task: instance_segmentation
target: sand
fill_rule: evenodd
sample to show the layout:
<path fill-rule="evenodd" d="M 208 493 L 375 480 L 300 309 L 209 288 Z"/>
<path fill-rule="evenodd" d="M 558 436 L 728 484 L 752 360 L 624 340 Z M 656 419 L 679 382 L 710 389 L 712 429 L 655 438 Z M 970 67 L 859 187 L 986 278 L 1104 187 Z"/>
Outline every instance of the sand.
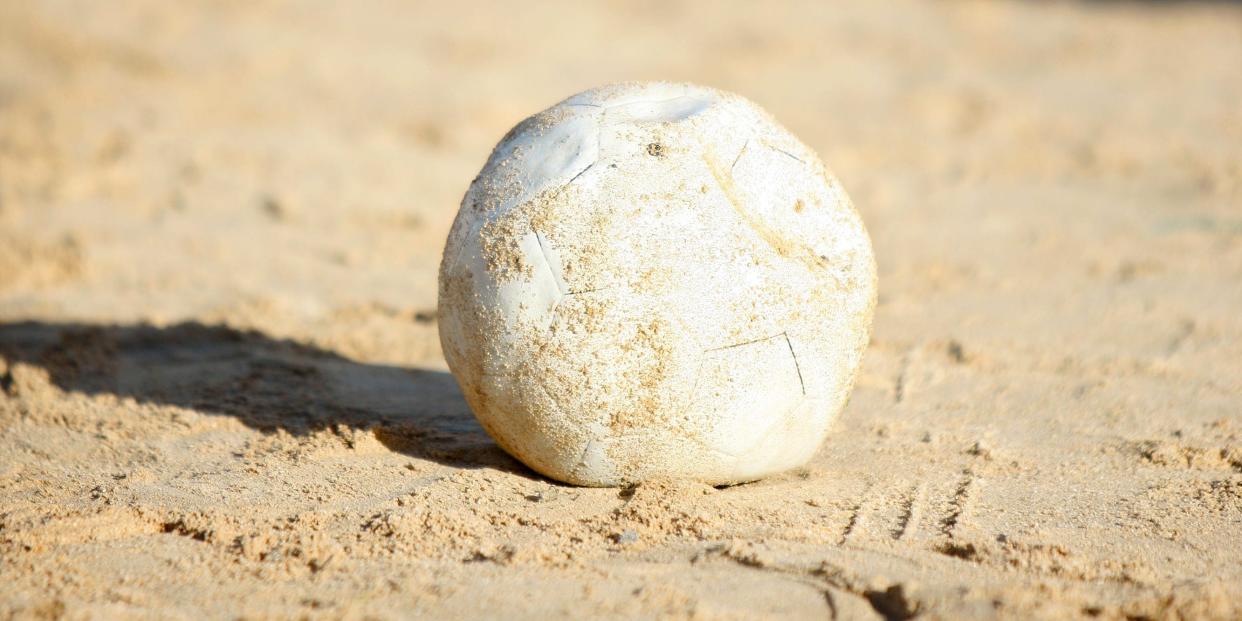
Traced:
<path fill-rule="evenodd" d="M 1230 3 L 860 3 L 788 5 L 637 3 L 476 7 L 473 3 L 0 3 L 0 617 L 651 618 L 1242 618 L 1242 99 L 1242 8 Z M 665 481 L 622 490 L 570 488 L 539 477 L 502 453 L 474 422 L 440 355 L 434 311 L 439 253 L 459 199 L 499 136 L 525 115 L 602 81 L 688 80 L 739 92 L 764 106 L 823 157 L 851 194 L 873 237 L 881 276 L 875 330 L 852 401 L 808 467 L 756 483 L 724 488 Z"/>

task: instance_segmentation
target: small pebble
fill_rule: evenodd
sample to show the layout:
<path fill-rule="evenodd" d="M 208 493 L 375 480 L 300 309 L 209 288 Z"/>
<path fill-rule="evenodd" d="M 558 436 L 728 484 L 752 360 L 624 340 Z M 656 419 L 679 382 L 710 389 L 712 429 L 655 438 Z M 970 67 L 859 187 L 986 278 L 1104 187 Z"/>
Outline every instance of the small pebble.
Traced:
<path fill-rule="evenodd" d="M 630 544 L 636 542 L 638 539 L 638 535 L 634 529 L 627 529 L 619 533 L 614 534 L 612 538 L 617 544 Z"/>

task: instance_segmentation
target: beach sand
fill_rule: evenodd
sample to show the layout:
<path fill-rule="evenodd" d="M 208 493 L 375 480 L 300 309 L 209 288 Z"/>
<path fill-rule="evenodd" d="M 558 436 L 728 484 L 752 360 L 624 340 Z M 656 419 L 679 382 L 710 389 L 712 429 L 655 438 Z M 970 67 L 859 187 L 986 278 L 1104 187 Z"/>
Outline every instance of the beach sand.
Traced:
<path fill-rule="evenodd" d="M 1229 3 L 580 3 L 520 5 L 250 2 L 0 2 L 0 617 L 33 618 L 888 618 L 1241 618 L 1242 604 L 1242 6 Z M 435 314 L 438 259 L 459 199 L 494 144 L 515 122 L 571 93 L 608 81 L 686 80 L 735 91 L 763 105 L 822 157 L 850 193 L 871 232 L 881 275 L 874 336 L 851 401 L 817 456 L 805 468 L 739 487 L 656 481 L 622 490 L 574 488 L 541 478 L 504 454 L 476 425 L 440 354 Z"/>

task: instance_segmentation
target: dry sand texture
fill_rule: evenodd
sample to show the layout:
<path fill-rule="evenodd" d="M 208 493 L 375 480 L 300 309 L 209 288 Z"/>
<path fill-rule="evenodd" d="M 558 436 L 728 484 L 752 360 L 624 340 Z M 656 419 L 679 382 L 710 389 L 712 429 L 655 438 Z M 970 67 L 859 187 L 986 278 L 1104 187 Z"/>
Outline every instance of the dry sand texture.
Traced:
<path fill-rule="evenodd" d="M 1169 3 L 526 4 L 485 10 L 471 3 L 7 2 L 0 15 L 0 617 L 473 617 L 500 611 L 512 618 L 608 616 L 721 618 L 1094 617 L 1242 616 L 1242 51 L 1242 6 Z M 758 101 L 825 158 L 854 198 L 876 243 L 881 286 L 874 339 L 850 405 L 809 468 L 757 483 L 722 489 L 690 484 L 652 484 L 626 490 L 563 487 L 530 474 L 479 431 L 441 360 L 433 314 L 438 257 L 459 197 L 498 137 L 524 115 L 595 83 L 626 79 L 689 80 L 736 91 Z"/>

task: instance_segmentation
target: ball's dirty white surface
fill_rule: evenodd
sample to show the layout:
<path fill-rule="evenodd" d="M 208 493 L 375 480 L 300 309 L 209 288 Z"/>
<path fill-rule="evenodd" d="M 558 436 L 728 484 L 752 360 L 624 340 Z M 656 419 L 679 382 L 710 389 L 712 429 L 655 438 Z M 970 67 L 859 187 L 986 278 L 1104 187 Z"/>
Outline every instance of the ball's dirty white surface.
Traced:
<path fill-rule="evenodd" d="M 445 358 L 483 428 L 509 453 L 546 477 L 583 485 L 616 485 L 659 477 L 686 478 L 717 484 L 752 480 L 802 464 L 812 456 L 847 399 L 868 340 L 876 295 L 876 269 L 866 230 L 842 188 L 814 153 L 758 107 L 740 96 L 686 84 L 644 83 L 606 86 L 577 94 L 521 122 L 501 140 L 466 194 L 447 241 L 441 266 L 439 300 L 440 335 Z"/>

